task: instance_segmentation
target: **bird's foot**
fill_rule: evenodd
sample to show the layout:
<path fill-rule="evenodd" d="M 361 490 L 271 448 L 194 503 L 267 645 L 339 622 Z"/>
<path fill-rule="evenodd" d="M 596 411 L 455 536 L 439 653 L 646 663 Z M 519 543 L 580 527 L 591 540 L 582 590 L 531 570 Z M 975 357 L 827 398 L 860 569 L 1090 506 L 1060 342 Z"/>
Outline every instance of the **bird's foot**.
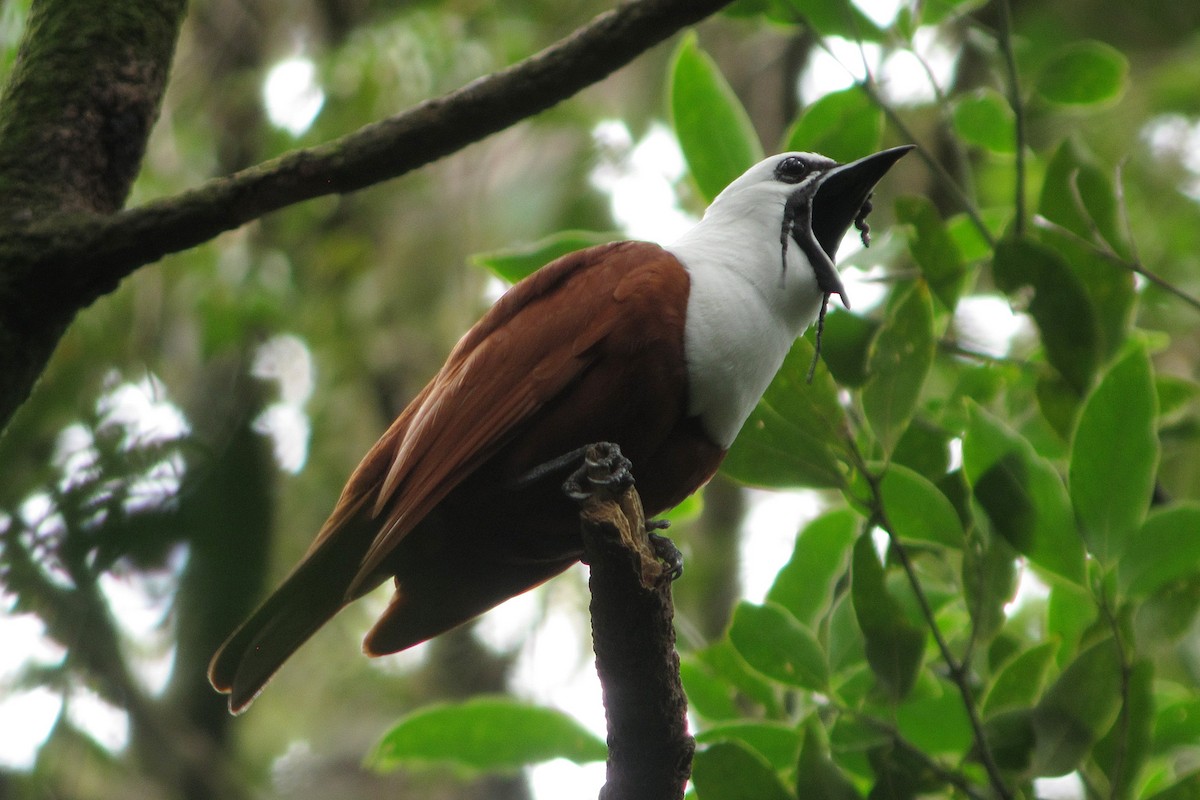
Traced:
<path fill-rule="evenodd" d="M 656 557 L 663 563 L 664 573 L 672 582 L 678 579 L 683 575 L 684 567 L 684 559 L 682 554 L 670 538 L 654 532 L 655 529 L 660 530 L 665 529 L 669 523 L 665 520 L 647 521 L 649 543 Z"/>
<path fill-rule="evenodd" d="M 634 486 L 631 461 L 625 458 L 616 443 L 600 442 L 575 451 L 571 454 L 577 461 L 582 455 L 582 463 L 567 479 L 563 485 L 564 492 L 573 500 L 584 500 L 597 490 L 605 490 L 615 494 Z M 567 456 L 554 460 L 558 463 Z"/>

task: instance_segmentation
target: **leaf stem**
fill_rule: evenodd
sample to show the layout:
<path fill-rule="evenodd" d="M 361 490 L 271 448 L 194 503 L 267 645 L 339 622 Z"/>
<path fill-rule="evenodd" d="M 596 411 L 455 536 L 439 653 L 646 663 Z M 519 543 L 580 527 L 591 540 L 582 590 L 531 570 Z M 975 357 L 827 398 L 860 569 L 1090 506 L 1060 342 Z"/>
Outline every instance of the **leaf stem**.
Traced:
<path fill-rule="evenodd" d="M 1129 260 L 1117 253 L 1105 239 L 1101 245 L 1089 240 L 1059 224 L 1039 215 L 1034 215 L 1033 222 L 1036 227 L 1059 234 L 1089 249 L 1096 255 L 1114 264 L 1142 276 L 1146 280 L 1179 299 L 1196 310 L 1200 312 L 1200 300 L 1179 288 L 1146 267 L 1139 259 Z"/>
<path fill-rule="evenodd" d="M 1130 690 L 1132 671 L 1132 666 L 1129 662 L 1126 648 L 1122 640 L 1120 627 L 1112 608 L 1106 588 L 1101 584 L 1099 608 L 1102 615 L 1112 632 L 1120 666 L 1120 688 L 1121 706 L 1117 722 L 1116 739 L 1109 778 L 1110 800 L 1116 800 L 1120 797 L 1127 763 L 1131 725 L 1130 712 Z"/>
<path fill-rule="evenodd" d="M 979 791 L 965 775 L 943 764 L 906 739 L 898 729 L 888 722 L 844 706 L 837 705 L 839 712 L 861 723 L 865 726 L 887 737 L 895 747 L 919 762 L 942 781 L 958 790 L 972 800 L 987 800 L 986 796 Z"/>
<path fill-rule="evenodd" d="M 1002 54 L 1008 82 L 1009 94 L 1009 101 L 1015 116 L 1015 191 L 1014 204 L 1015 210 L 1014 233 L 1019 237 L 1024 233 L 1026 221 L 1025 194 L 1026 188 L 1025 141 L 1025 114 L 1020 89 L 1019 77 L 1012 45 L 1012 21 L 1010 0 L 1001 0 L 999 4 L 1001 25 L 997 38 Z"/>

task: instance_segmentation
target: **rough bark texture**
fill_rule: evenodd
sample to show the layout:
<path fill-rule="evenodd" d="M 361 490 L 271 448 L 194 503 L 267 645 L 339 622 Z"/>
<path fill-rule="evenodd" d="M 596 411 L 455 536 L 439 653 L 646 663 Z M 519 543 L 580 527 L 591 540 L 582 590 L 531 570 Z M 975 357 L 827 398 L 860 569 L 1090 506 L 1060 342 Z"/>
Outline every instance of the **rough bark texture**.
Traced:
<path fill-rule="evenodd" d="M 20 53 L 0 99 L 0 375 L 0 429 L 28 394 L 70 320 L 82 305 L 56 291 L 67 269 L 77 278 L 95 269 L 83 251 L 57 271 L 38 266 L 35 240 L 27 251 L 19 245 L 29 227 L 53 227 L 62 216 L 109 215 L 122 207 L 140 166 L 148 137 L 158 112 L 185 7 L 185 0 L 126 0 L 104 4 L 103 14 L 91 0 L 37 0 L 32 6 Z"/>
<path fill-rule="evenodd" d="M 679 675 L 679 658 L 675 648 L 671 579 L 649 545 L 640 499 L 632 487 L 616 495 L 601 483 L 583 503 L 581 513 L 585 563 L 590 564 L 591 613 L 597 670 L 602 684 L 608 727 L 609 752 L 606 783 L 600 794 L 601 800 L 668 800 L 683 797 L 696 744 L 687 727 L 687 703 Z"/>
<path fill-rule="evenodd" d="M 0 426 L 4 426 L 28 393 L 73 314 L 114 288 L 123 277 L 166 254 L 187 249 L 268 213 L 313 197 L 356 190 L 411 171 L 552 106 L 602 78 L 682 28 L 716 12 L 730 0 L 639 0 L 604 14 L 555 45 L 519 63 L 327 144 L 291 153 L 173 197 L 117 213 L 137 169 L 161 94 L 183 8 L 182 0 L 129 0 L 107 4 L 102 15 L 86 0 L 42 0 L 35 6 L 19 63 L 0 106 L 0 191 L 11 199 L 0 203 L 0 371 L 7 379 L 0 388 Z M 39 147 L 37 163 L 26 163 L 22 154 Z M 49 100 L 58 97 L 58 115 Z"/>

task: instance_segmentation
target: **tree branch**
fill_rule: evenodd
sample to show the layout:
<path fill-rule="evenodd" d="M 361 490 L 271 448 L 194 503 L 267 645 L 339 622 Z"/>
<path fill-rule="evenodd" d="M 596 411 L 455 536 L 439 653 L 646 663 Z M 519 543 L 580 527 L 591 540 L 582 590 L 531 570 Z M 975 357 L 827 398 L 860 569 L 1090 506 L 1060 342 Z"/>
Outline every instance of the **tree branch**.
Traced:
<path fill-rule="evenodd" d="M 648 539 L 640 498 L 631 486 L 623 491 L 613 484 L 603 465 L 596 469 L 594 448 L 589 448 L 586 496 L 580 501 L 585 563 L 590 564 L 591 613 L 597 670 L 602 684 L 609 732 L 607 778 L 600 800 L 665 800 L 682 797 L 690 772 L 695 743 L 687 728 L 687 703 L 679 675 L 679 658 L 676 651 L 670 573 L 663 568 Z"/>
<path fill-rule="evenodd" d="M 714 13 L 731 0 L 639 0 L 605 13 L 563 40 L 517 64 L 328 143 L 296 151 L 171 197 L 107 217 L 52 218 L 28 228 L 14 254 L 26 253 L 29 267 L 44 281 L 47 267 L 55 272 L 70 271 L 85 258 L 90 268 L 83 276 L 70 276 L 84 305 L 112 289 L 121 278 L 168 253 L 184 250 L 278 209 L 319 196 L 354 191 L 403 175 L 553 106 L 603 78 L 684 27 Z"/>
<path fill-rule="evenodd" d="M 26 395 L 73 314 L 116 287 L 120 280 L 169 253 L 185 250 L 273 211 L 319 196 L 358 190 L 407 173 L 551 107 L 615 71 L 677 31 L 716 12 L 731 0 L 636 0 L 601 15 L 556 44 L 512 66 L 323 145 L 300 150 L 225 177 L 216 179 L 181 194 L 110 215 L 64 210 L 55 214 L 37 214 L 0 231 L 0 367 L 10 359 L 9 349 L 27 348 L 29 339 L 50 340 L 50 346 L 38 348 L 37 363 L 22 368 L 18 387 L 0 394 L 0 427 L 4 426 Z"/>

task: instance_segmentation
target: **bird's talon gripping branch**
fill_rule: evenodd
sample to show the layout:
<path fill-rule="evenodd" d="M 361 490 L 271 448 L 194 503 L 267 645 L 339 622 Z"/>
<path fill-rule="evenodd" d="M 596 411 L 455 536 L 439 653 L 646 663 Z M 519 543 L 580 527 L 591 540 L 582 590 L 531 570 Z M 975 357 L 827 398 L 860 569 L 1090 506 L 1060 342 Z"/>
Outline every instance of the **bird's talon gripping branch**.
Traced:
<path fill-rule="evenodd" d="M 683 575 L 684 567 L 684 559 L 682 554 L 670 538 L 649 531 L 648 538 L 655 555 L 664 564 L 664 573 L 672 582 L 679 579 Z M 648 522 L 647 528 L 651 527 Z"/>
<path fill-rule="evenodd" d="M 601 442 L 584 448 L 582 464 L 567 478 L 563 485 L 563 491 L 573 500 L 584 500 L 600 488 L 616 493 L 632 487 L 634 483 L 631 462 L 622 454 L 617 444 L 605 442 Z"/>

